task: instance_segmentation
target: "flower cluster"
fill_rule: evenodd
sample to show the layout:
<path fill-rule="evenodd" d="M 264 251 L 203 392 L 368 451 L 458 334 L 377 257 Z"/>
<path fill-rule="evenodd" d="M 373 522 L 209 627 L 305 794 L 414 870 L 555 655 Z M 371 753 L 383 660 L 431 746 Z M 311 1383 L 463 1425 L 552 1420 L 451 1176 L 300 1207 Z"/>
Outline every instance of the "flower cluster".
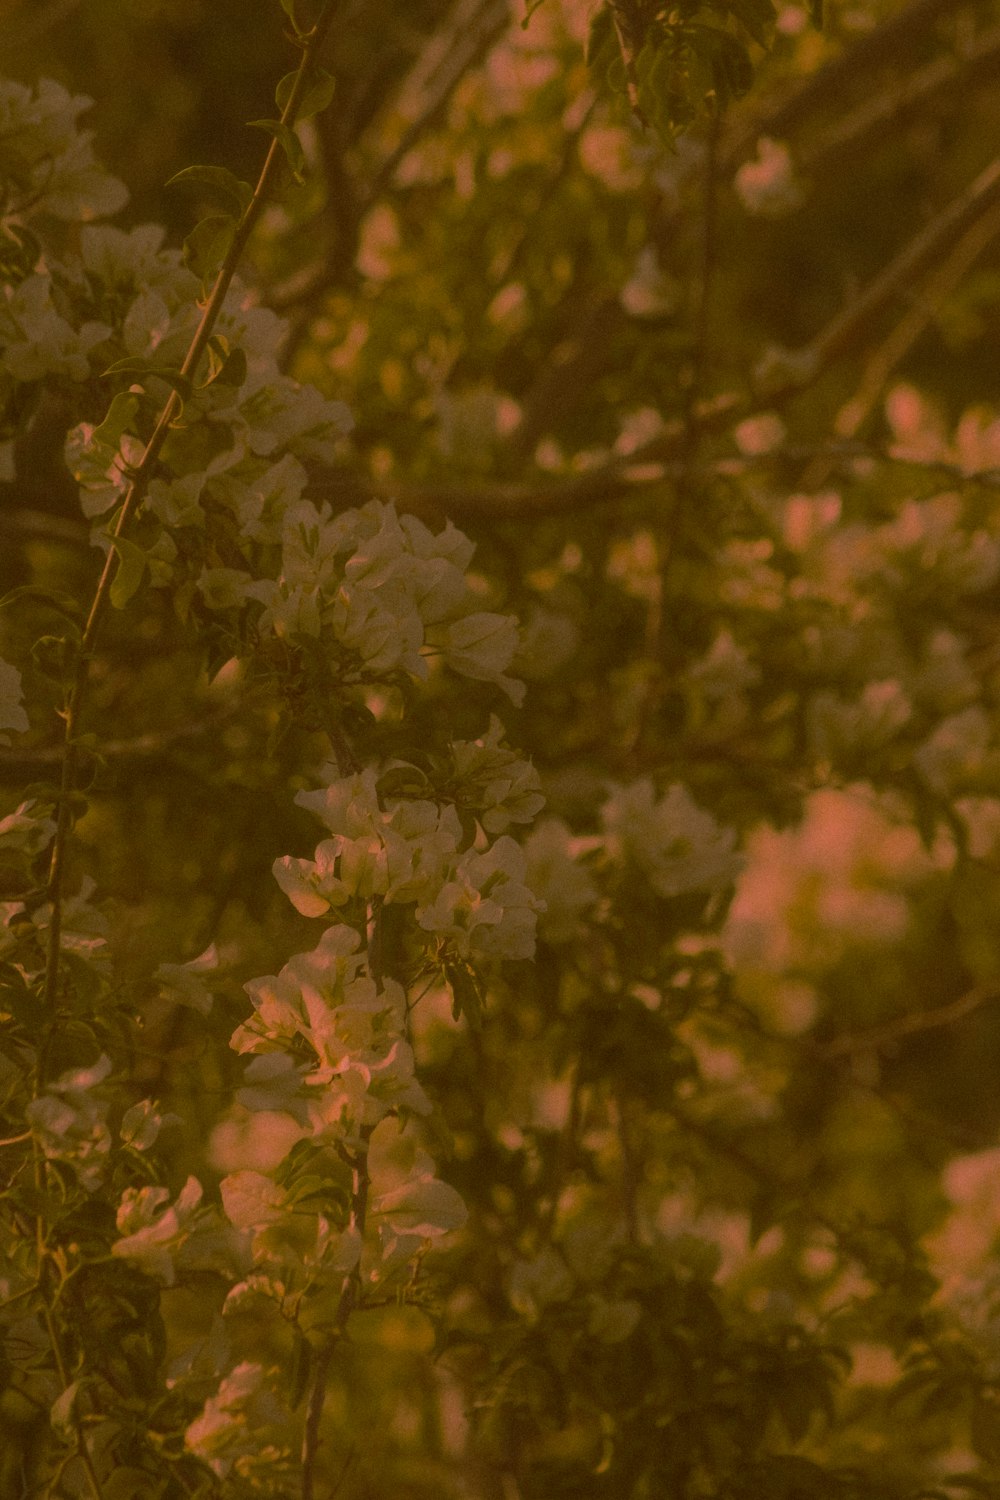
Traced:
<path fill-rule="evenodd" d="M 375 772 L 370 769 L 352 777 L 338 778 L 319 791 L 298 793 L 296 800 L 322 818 L 333 836 L 319 843 L 313 860 L 284 857 L 275 864 L 275 876 L 299 912 L 315 917 L 358 898 L 414 904 L 417 925 L 452 942 L 463 958 L 472 954 L 500 958 L 528 958 L 533 950 L 534 920 L 541 905 L 526 887 L 524 854 L 514 840 L 504 834 L 485 850 L 462 848 L 464 833 L 456 808 L 427 800 L 390 799 L 384 809 L 379 805 Z"/>
<path fill-rule="evenodd" d="M 99 543 L 108 547 L 110 514 L 125 498 L 169 388 L 180 401 L 127 538 L 114 538 L 121 559 L 130 548 L 135 585 L 169 586 L 179 612 L 261 658 L 266 669 L 323 660 L 332 718 L 374 685 L 429 677 L 438 666 L 521 701 L 524 689 L 508 672 L 520 645 L 516 619 L 489 609 L 467 575 L 474 545 L 449 523 L 439 532 L 379 501 L 337 514 L 307 498 L 308 465 L 336 458 L 350 422 L 344 407 L 286 377 L 278 366 L 285 325 L 233 280 L 194 378 L 181 374 L 201 313 L 201 281 L 156 228 L 85 223 L 70 245 L 45 227 L 58 218 L 92 220 L 121 207 L 125 189 L 98 168 L 75 120 L 86 102 L 51 84 L 38 91 L 0 86 L 0 176 L 8 185 L 1 207 L 20 257 L 0 302 L 0 330 L 10 391 L 55 379 L 74 414 L 64 452 Z M 228 1278 L 227 1321 L 263 1299 L 309 1334 L 343 1321 L 370 1288 L 402 1274 L 429 1243 L 463 1224 L 466 1210 L 458 1193 L 439 1178 L 416 1127 L 432 1107 L 417 1077 L 408 1027 L 411 998 L 378 949 L 383 907 L 395 905 L 418 963 L 442 972 L 532 955 L 542 904 L 527 885 L 525 854 L 508 830 L 531 822 L 543 803 L 537 772 L 504 743 L 503 725 L 493 716 L 482 737 L 450 743 L 430 778 L 408 763 L 378 760 L 352 775 L 331 768 L 320 788 L 296 797 L 329 831 L 311 859 L 281 858 L 276 880 L 302 914 L 330 921 L 314 947 L 246 985 L 254 1013 L 231 1036 L 247 1065 L 233 1107 L 246 1115 L 283 1120 L 284 1155 L 270 1165 L 245 1160 L 222 1178 L 219 1209 L 193 1174 L 176 1193 L 158 1183 L 155 1144 L 166 1123 L 152 1100 L 115 1108 L 116 1068 L 107 1055 L 41 1083 L 25 1114 L 34 1149 L 79 1197 L 114 1191 L 117 1208 L 105 1258 L 166 1289 L 206 1266 Z M 188 1387 L 202 1409 L 185 1427 L 185 1447 L 216 1473 L 256 1484 L 262 1451 L 280 1468 L 283 1413 L 271 1372 L 220 1347 Z M 4 948 L 26 984 L 40 979 L 52 927 L 59 924 L 63 989 L 85 965 L 108 985 L 107 926 L 86 880 L 76 894 L 4 904 Z M 0 822 L 0 849 L 23 868 L 25 890 L 57 829 L 46 805 L 27 802 Z M 218 953 L 213 946 L 188 964 L 162 963 L 153 978 L 165 998 L 207 1017 Z M 0 661 L 0 734 L 28 730 L 17 668 Z M 96 382 L 117 362 L 119 387 L 101 421 L 93 421 Z M 191 1372 L 170 1377 L 180 1392 Z"/>
<path fill-rule="evenodd" d="M 635 864 L 659 896 L 668 898 L 692 892 L 714 891 L 732 883 L 742 868 L 743 859 L 735 850 L 736 832 L 719 826 L 711 815 L 699 808 L 684 787 L 674 784 L 663 797 L 657 798 L 652 782 L 644 778 L 628 786 L 615 788 L 602 810 L 606 847 L 613 856 Z"/>

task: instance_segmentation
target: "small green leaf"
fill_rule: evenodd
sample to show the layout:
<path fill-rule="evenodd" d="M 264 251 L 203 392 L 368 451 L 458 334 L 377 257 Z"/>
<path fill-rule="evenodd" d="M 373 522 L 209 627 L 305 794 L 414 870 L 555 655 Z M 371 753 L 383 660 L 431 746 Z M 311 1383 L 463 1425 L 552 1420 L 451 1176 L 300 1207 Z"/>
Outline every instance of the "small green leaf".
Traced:
<path fill-rule="evenodd" d="M 260 119 L 248 122 L 250 127 L 264 130 L 278 141 L 284 151 L 295 180 L 302 183 L 305 179 L 305 157 L 300 141 L 291 128 L 277 120 Z"/>
<path fill-rule="evenodd" d="M 61 636 L 47 634 L 36 639 L 31 648 L 30 655 L 35 665 L 42 675 L 55 682 L 62 683 L 68 680 L 75 668 L 77 657 L 77 642 Z"/>
<path fill-rule="evenodd" d="M 209 341 L 207 352 L 208 368 L 206 378 L 199 385 L 198 389 L 204 389 L 215 383 L 231 386 L 237 388 L 244 383 L 247 373 L 247 362 L 245 352 L 239 348 L 231 349 L 225 336 L 215 335 Z"/>
<path fill-rule="evenodd" d="M 614 30 L 611 10 L 603 6 L 595 12 L 591 18 L 585 50 L 585 60 L 588 66 L 593 68 L 598 57 L 614 39 Z"/>
<path fill-rule="evenodd" d="M 308 82 L 296 113 L 296 120 L 307 119 L 321 112 L 331 103 L 336 87 L 336 79 L 327 70 L 319 68 Z M 288 73 L 281 78 L 275 90 L 275 101 L 279 109 L 283 113 L 288 103 L 298 73 L 294 71 Z"/>
<path fill-rule="evenodd" d="M 34 599 L 48 606 L 75 624 L 82 620 L 82 611 L 79 601 L 70 595 L 58 590 L 45 588 L 39 585 L 22 585 L 9 590 L 0 599 L 0 610 L 24 599 Z"/>
<path fill-rule="evenodd" d="M 5 1009 L 23 1026 L 31 1033 L 36 1033 L 45 1013 L 37 995 L 32 991 L 18 968 L 13 964 L 3 964 L 0 968 L 0 1009 Z"/>
<path fill-rule="evenodd" d="M 377 789 L 380 798 L 391 797 L 426 796 L 430 786 L 427 776 L 419 767 L 408 763 L 391 767 L 378 778 Z"/>
<path fill-rule="evenodd" d="M 142 383 L 151 378 L 156 378 L 162 380 L 173 388 L 183 400 L 188 400 L 192 392 L 191 381 L 177 369 L 171 367 L 151 365 L 147 360 L 139 357 L 127 357 L 114 363 L 102 372 L 103 376 L 118 374 L 131 376 L 133 383 Z M 122 434 L 119 430 L 117 446 Z M 107 424 L 107 417 L 102 428 Z"/>
<path fill-rule="evenodd" d="M 817 29 L 822 30 L 824 23 L 824 0 L 808 0 L 808 9 L 811 22 Z"/>
<path fill-rule="evenodd" d="M 249 206 L 253 193 L 251 185 L 236 176 L 226 168 L 208 165 L 194 165 L 179 172 L 169 179 L 165 186 L 189 185 L 199 188 L 229 212 L 236 210 L 241 215 Z"/>
<path fill-rule="evenodd" d="M 297 36 L 302 34 L 302 30 L 297 19 L 295 11 L 296 0 L 279 0 L 282 9 L 288 17 L 294 31 Z"/>
<path fill-rule="evenodd" d="M 485 999 L 478 973 L 469 965 L 462 962 L 445 962 L 445 976 L 453 995 L 452 1015 L 456 1021 L 464 1014 L 471 1029 L 476 1032 L 482 1028 Z"/>
<path fill-rule="evenodd" d="M 230 214 L 208 216 L 197 224 L 184 241 L 182 256 L 184 263 L 204 284 L 214 277 L 232 245 L 238 226 L 238 219 Z"/>
<path fill-rule="evenodd" d="M 139 409 L 140 403 L 139 397 L 133 393 L 122 392 L 115 395 L 104 419 L 94 431 L 91 438 L 92 444 L 115 452 L 119 449 L 123 435 L 132 424 Z"/>
<path fill-rule="evenodd" d="M 41 253 L 41 245 L 37 238 L 25 227 L 12 223 L 0 228 L 0 283 L 19 285 L 34 269 Z"/>
<path fill-rule="evenodd" d="M 139 588 L 147 567 L 147 558 L 142 549 L 135 544 L 123 538 L 113 538 L 112 545 L 119 556 L 119 565 L 110 589 L 111 604 L 118 609 L 123 609 Z"/>

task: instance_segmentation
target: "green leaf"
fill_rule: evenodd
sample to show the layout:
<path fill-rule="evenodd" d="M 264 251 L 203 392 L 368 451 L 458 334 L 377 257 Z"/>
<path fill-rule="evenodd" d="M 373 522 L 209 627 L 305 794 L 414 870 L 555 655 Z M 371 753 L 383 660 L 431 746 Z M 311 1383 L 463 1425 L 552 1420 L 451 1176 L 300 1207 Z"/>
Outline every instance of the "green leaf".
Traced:
<path fill-rule="evenodd" d="M 261 119 L 248 122 L 250 127 L 261 129 L 274 137 L 282 147 L 296 182 L 305 182 L 305 156 L 300 142 L 293 129 L 278 120 Z"/>
<path fill-rule="evenodd" d="M 139 588 L 147 567 L 146 555 L 140 547 L 124 538 L 112 538 L 112 545 L 119 556 L 119 565 L 110 589 L 111 604 L 118 609 L 123 609 Z"/>
<path fill-rule="evenodd" d="M 48 606 L 75 624 L 81 622 L 83 613 L 79 601 L 64 592 L 37 585 L 21 585 L 6 592 L 0 599 L 0 610 L 25 599 L 34 599 Z"/>
<path fill-rule="evenodd" d="M 304 34 L 306 28 L 299 23 L 296 14 L 296 0 L 279 0 L 281 8 L 288 17 L 296 37 Z"/>
<path fill-rule="evenodd" d="M 591 18 L 585 50 L 585 60 L 589 68 L 594 68 L 602 54 L 615 42 L 613 21 L 611 11 L 606 7 L 600 7 Z M 603 61 L 611 62 L 610 53 Z"/>
<path fill-rule="evenodd" d="M 824 23 L 824 0 L 808 0 L 808 10 L 812 24 L 818 29 L 822 30 Z"/>
<path fill-rule="evenodd" d="M 31 989 L 18 968 L 13 964 L 0 965 L 0 1009 L 7 1009 L 18 1022 L 32 1034 L 38 1031 L 44 1018 L 44 1009 L 38 997 Z"/>
<path fill-rule="evenodd" d="M 209 341 L 207 352 L 208 371 L 205 380 L 199 384 L 199 389 L 204 389 L 215 383 L 231 386 L 237 388 L 245 382 L 247 373 L 247 362 L 245 352 L 240 348 L 231 349 L 225 336 L 215 335 Z"/>
<path fill-rule="evenodd" d="M 230 214 L 209 216 L 199 222 L 185 239 L 182 252 L 183 262 L 204 284 L 215 276 L 232 245 L 238 226 L 238 219 Z"/>
<path fill-rule="evenodd" d="M 173 388 L 184 401 L 190 399 L 192 388 L 191 380 L 174 367 L 152 365 L 142 357 L 127 357 L 115 362 L 101 373 L 103 378 L 112 375 L 129 375 L 134 383 L 142 383 L 151 378 L 156 378 L 162 380 Z M 117 447 L 124 429 L 123 427 L 114 446 Z M 131 400 L 136 400 L 133 394 Z M 102 427 L 106 425 L 108 417 Z"/>
<path fill-rule="evenodd" d="M 428 777 L 418 766 L 407 763 L 391 767 L 378 778 L 377 789 L 380 798 L 391 797 L 426 796 L 430 788 Z"/>
<path fill-rule="evenodd" d="M 482 1028 L 485 997 L 479 976 L 471 966 L 462 962 L 445 962 L 445 976 L 453 995 L 452 1016 L 457 1021 L 464 1013 L 471 1029 L 477 1031 Z"/>
<path fill-rule="evenodd" d="M 40 242 L 28 229 L 13 222 L 0 228 L 0 283 L 17 285 L 30 275 L 37 263 L 41 252 Z"/>
<path fill-rule="evenodd" d="M 321 112 L 331 103 L 336 87 L 336 79 L 326 69 L 318 68 L 308 82 L 296 113 L 296 120 L 307 119 Z M 284 113 L 298 74 L 295 70 L 283 76 L 276 87 L 275 94 L 275 101 L 279 109 Z"/>
<path fill-rule="evenodd" d="M 117 452 L 125 432 L 133 423 L 140 406 L 139 396 L 129 392 L 120 392 L 114 396 L 106 416 L 93 433 L 91 439 L 92 444 Z"/>
<path fill-rule="evenodd" d="M 241 216 L 250 204 L 253 194 L 252 186 L 224 167 L 205 165 L 193 165 L 175 174 L 165 185 L 189 185 L 201 189 L 204 194 L 214 199 L 229 213 L 235 209 Z"/>
<path fill-rule="evenodd" d="M 64 637 L 47 634 L 36 639 L 31 648 L 30 655 L 38 670 L 46 677 L 55 682 L 64 683 L 70 678 L 75 667 L 77 654 L 77 642 Z"/>
<path fill-rule="evenodd" d="M 729 9 L 750 36 L 762 47 L 767 48 L 771 41 L 771 33 L 777 14 L 771 0 L 729 0 Z"/>

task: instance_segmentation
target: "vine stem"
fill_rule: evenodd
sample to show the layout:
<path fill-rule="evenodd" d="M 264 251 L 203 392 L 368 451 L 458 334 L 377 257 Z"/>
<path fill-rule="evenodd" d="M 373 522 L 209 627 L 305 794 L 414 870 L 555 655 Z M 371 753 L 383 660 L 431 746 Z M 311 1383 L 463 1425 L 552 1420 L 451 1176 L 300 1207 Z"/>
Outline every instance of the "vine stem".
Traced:
<path fill-rule="evenodd" d="M 89 667 L 118 566 L 118 556 L 112 544 L 108 551 L 81 638 L 72 684 L 62 716 L 66 724 L 56 826 L 45 893 L 51 906 L 43 1000 L 50 1012 L 57 994 L 60 959 L 62 900 L 66 850 L 71 824 L 71 798 L 76 786 L 78 766 L 78 729 L 89 676 Z M 283 151 L 277 137 L 271 143 L 249 203 L 239 221 L 233 240 L 222 262 L 179 373 L 191 381 L 211 337 L 245 247 L 256 224 Z M 172 388 L 130 481 L 110 540 L 121 539 L 144 499 L 153 471 L 171 427 L 183 408 L 180 396 Z M 317 56 L 332 23 L 338 0 L 327 0 L 313 28 L 301 37 L 302 56 L 280 120 L 283 127 L 292 128 Z"/>
<path fill-rule="evenodd" d="M 350 1315 L 358 1305 L 361 1280 L 360 1263 L 346 1276 L 339 1299 L 333 1327 L 316 1353 L 306 1412 L 302 1446 L 302 1500 L 315 1500 L 316 1464 L 320 1443 L 320 1429 L 326 1394 L 327 1379 L 334 1353 L 345 1334 Z M 367 1125 L 361 1128 L 361 1148 L 355 1160 L 352 1179 L 352 1206 L 350 1224 L 363 1242 L 367 1222 L 370 1187 L 367 1153 L 374 1126 Z"/>
<path fill-rule="evenodd" d="M 344 1280 L 332 1328 L 316 1354 L 307 1404 L 302 1446 L 302 1477 L 301 1500 L 314 1500 L 316 1463 L 320 1444 L 320 1430 L 329 1370 L 336 1348 L 343 1338 L 351 1314 L 359 1304 L 361 1283 L 360 1261 L 367 1222 L 371 1182 L 368 1165 L 368 1149 L 374 1129 L 374 1124 L 366 1124 L 360 1130 L 360 1147 L 352 1165 L 352 1197 L 350 1225 L 357 1233 L 361 1242 L 360 1260 Z M 384 980 L 383 902 L 375 900 L 369 909 L 367 946 L 369 973 L 380 987 Z"/>

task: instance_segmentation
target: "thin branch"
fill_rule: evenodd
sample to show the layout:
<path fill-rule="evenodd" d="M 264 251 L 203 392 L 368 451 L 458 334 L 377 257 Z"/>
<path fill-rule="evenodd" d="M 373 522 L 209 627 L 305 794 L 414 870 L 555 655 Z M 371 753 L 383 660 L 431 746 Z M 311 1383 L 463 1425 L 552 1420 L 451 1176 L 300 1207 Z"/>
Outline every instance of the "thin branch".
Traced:
<path fill-rule="evenodd" d="M 693 430 L 701 438 L 718 432 L 762 411 L 779 409 L 815 383 L 836 360 L 852 353 L 870 337 L 873 321 L 982 217 L 1000 202 L 1000 159 L 996 160 L 902 249 L 884 269 L 805 347 L 780 355 L 772 369 L 758 376 L 755 389 L 745 392 L 726 392 L 697 403 L 688 419 L 675 419 L 665 424 L 660 433 L 628 455 L 615 455 L 576 475 L 549 483 L 479 486 L 425 486 L 409 492 L 413 501 L 449 510 L 458 519 L 516 518 L 568 514 L 615 498 L 638 483 L 660 482 L 665 473 L 656 467 L 681 456 Z"/>
<path fill-rule="evenodd" d="M 65 743 L 56 823 L 46 892 L 51 906 L 43 1000 L 50 1013 L 57 993 L 61 948 L 61 911 L 66 850 L 70 830 L 71 797 L 76 785 L 78 752 L 77 737 L 91 659 L 118 566 L 118 554 L 114 547 L 109 548 L 80 643 L 76 669 L 64 714 Z M 282 148 L 276 137 L 271 143 L 250 202 L 239 223 L 179 372 L 186 380 L 192 380 L 213 331 L 224 300 L 282 158 Z M 172 389 L 136 468 L 120 509 L 112 538 L 122 538 L 143 501 L 161 451 L 182 404 L 177 391 Z M 292 127 L 318 52 L 333 21 L 336 0 L 329 0 L 303 46 L 301 60 L 280 121 L 285 127 Z"/>
<path fill-rule="evenodd" d="M 464 75 L 483 58 L 511 21 L 507 0 L 457 0 L 446 31 L 433 34 L 400 89 L 393 109 L 408 119 L 402 134 L 372 173 L 366 186 L 354 196 L 351 211 L 354 225 L 377 202 L 390 185 L 401 162 L 440 117 Z M 333 264 L 327 259 L 307 277 L 300 277 L 268 298 L 268 305 L 281 313 L 308 308 L 326 291 L 340 284 L 344 269 L 338 258 Z M 348 241 L 352 236 L 341 231 L 341 238 Z"/>
<path fill-rule="evenodd" d="M 358 1305 L 361 1282 L 360 1270 L 357 1265 L 345 1279 L 340 1296 L 333 1326 L 316 1354 L 307 1404 L 302 1447 L 302 1500 L 315 1500 L 316 1465 L 320 1444 L 320 1430 L 330 1365 L 337 1347 L 344 1337 L 350 1316 Z M 367 1161 L 367 1152 L 374 1126 L 368 1125 L 361 1128 L 361 1148 L 353 1166 L 350 1227 L 356 1230 L 363 1242 L 367 1221 L 370 1185 Z"/>
<path fill-rule="evenodd" d="M 510 23 L 510 9 L 505 0 L 458 0 L 451 17 L 447 35 L 434 34 L 402 88 L 394 108 L 409 118 L 401 137 L 373 174 L 361 202 L 362 212 L 378 200 L 391 181 L 397 168 L 425 132 L 436 123 L 465 74 L 480 62 Z"/>
<path fill-rule="evenodd" d="M 996 985 L 975 987 L 953 1002 L 929 1011 L 911 1013 L 895 1020 L 860 1032 L 844 1034 L 828 1042 L 815 1044 L 816 1053 L 826 1058 L 849 1057 L 891 1046 L 908 1037 L 950 1026 L 983 1006 L 1000 999 L 1000 989 Z"/>
<path fill-rule="evenodd" d="M 840 409 L 834 423 L 834 431 L 839 439 L 850 441 L 863 428 L 877 406 L 894 369 L 904 358 L 934 318 L 941 305 L 969 271 L 979 257 L 1000 234 L 1000 208 L 993 206 L 963 235 L 956 246 L 935 271 L 919 297 L 868 359 L 854 395 Z M 821 457 L 813 461 L 802 480 L 802 488 L 808 491 L 820 488 L 833 465 L 830 459 Z"/>
<path fill-rule="evenodd" d="M 826 166 L 833 157 L 864 149 L 874 138 L 884 142 L 887 129 L 904 123 L 924 111 L 939 96 L 962 90 L 964 98 L 972 88 L 994 82 L 1000 55 L 1000 27 L 994 27 L 981 34 L 954 54 L 941 57 L 907 78 L 895 89 L 874 92 L 853 112 L 835 124 L 810 144 L 795 152 L 796 166 L 806 175 Z"/>
<path fill-rule="evenodd" d="M 87 752 L 96 757 L 109 760 L 146 758 L 161 755 L 179 742 L 203 737 L 231 721 L 239 711 L 233 704 L 210 712 L 196 720 L 123 739 L 113 739 L 94 743 Z M 0 749 L 0 768 L 43 768 L 60 763 L 65 751 L 61 745 L 26 751 Z"/>
<path fill-rule="evenodd" d="M 726 143 L 720 155 L 720 170 L 733 170 L 761 135 L 786 136 L 820 107 L 838 99 L 845 89 L 858 82 L 865 83 L 865 73 L 897 65 L 901 48 L 924 28 L 929 28 L 941 17 L 954 12 L 956 0 L 912 0 L 911 4 L 891 16 L 796 86 L 792 92 L 742 124 Z"/>

